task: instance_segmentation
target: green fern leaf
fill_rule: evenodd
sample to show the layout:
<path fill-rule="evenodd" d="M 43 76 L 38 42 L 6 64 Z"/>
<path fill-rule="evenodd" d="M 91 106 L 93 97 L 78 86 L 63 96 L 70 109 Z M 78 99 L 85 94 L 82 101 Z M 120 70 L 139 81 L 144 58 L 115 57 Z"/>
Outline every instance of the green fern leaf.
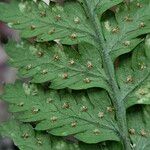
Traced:
<path fill-rule="evenodd" d="M 117 70 L 118 83 L 120 87 L 122 94 L 123 100 L 127 103 L 129 103 L 126 105 L 131 106 L 137 104 L 150 104 L 150 100 L 149 102 L 150 97 L 149 93 L 150 93 L 149 85 L 150 81 L 150 65 L 149 61 L 150 61 L 146 52 L 149 48 L 150 51 L 150 46 L 147 50 L 144 43 L 141 43 L 134 51 L 132 55 L 133 56 L 128 56 L 128 58 L 122 57 L 121 60 L 120 65 Z"/>
<path fill-rule="evenodd" d="M 99 150 L 120 150 L 121 146 L 119 143 L 113 142 L 108 142 L 100 144 L 95 144 L 91 145 L 80 142 L 77 144 L 70 142 L 69 141 L 64 139 L 64 140 L 58 137 L 56 137 L 46 134 L 42 132 L 35 131 L 32 126 L 28 124 L 24 124 L 14 120 L 10 120 L 6 123 L 2 123 L 0 126 L 0 132 L 3 137 L 7 137 L 11 138 L 16 146 L 21 150 L 44 150 L 42 149 L 49 150 L 92 150 L 90 149 Z"/>
<path fill-rule="evenodd" d="M 35 129 L 38 130 L 49 130 L 49 133 L 59 136 L 65 136 L 74 134 L 76 138 L 87 143 L 95 143 L 99 142 L 113 139 L 118 141 L 116 121 L 114 119 L 114 109 L 113 109 L 109 98 L 105 91 L 94 90 L 90 90 L 87 96 L 84 92 L 79 93 L 77 92 L 70 94 L 66 91 L 59 91 L 61 92 L 52 91 L 44 92 L 33 85 L 28 85 L 19 83 L 14 86 L 12 85 L 7 85 L 6 93 L 2 98 L 10 103 L 10 111 L 14 113 L 15 112 L 19 112 L 19 115 L 15 116 L 22 122 L 37 122 Z"/>
<path fill-rule="evenodd" d="M 49 41 L 54 40 L 63 44 L 67 44 L 71 45 L 83 42 L 87 42 L 97 46 L 99 42 L 97 39 L 97 34 L 95 30 L 100 29 L 100 25 L 95 29 L 91 22 L 93 18 L 86 18 L 86 12 L 95 15 L 99 15 L 104 13 L 108 9 L 122 2 L 122 0 L 115 0 L 110 2 L 109 0 L 105 1 L 98 1 L 100 0 L 90 1 L 84 0 L 80 3 L 76 2 L 69 2 L 65 3 L 64 7 L 59 6 L 55 6 L 49 7 L 42 3 L 38 4 L 26 2 L 22 3 L 17 2 L 13 2 L 12 5 L 1 4 L 1 14 L 0 19 L 9 23 L 14 28 L 21 30 L 22 36 L 26 38 L 31 37 L 36 37 L 36 41 Z M 104 24 L 103 30 L 106 41 L 107 48 L 111 54 L 113 59 L 114 59 L 120 55 L 126 53 L 130 51 L 139 44 L 142 40 L 136 37 L 150 32 L 149 21 L 149 11 L 150 5 L 149 0 L 140 1 L 140 4 L 135 0 L 127 7 L 125 4 L 120 4 L 116 9 L 115 16 L 110 17 L 110 15 L 103 20 Z M 81 5 L 82 2 L 85 6 L 85 12 Z M 30 12 L 31 15 L 26 15 Z M 86 10 L 87 6 L 89 10 Z M 93 13 L 97 10 L 95 14 Z M 14 8 L 15 6 L 15 12 Z M 24 19 L 21 18 L 24 17 Z"/>
<path fill-rule="evenodd" d="M 8 54 L 11 58 L 9 62 L 19 69 L 21 76 L 26 77 L 33 77 L 33 83 L 42 83 L 48 81 L 52 81 L 51 88 L 59 89 L 68 87 L 72 89 L 86 89 L 92 87 L 101 87 L 109 90 L 107 82 L 107 78 L 102 67 L 102 61 L 99 55 L 100 55 L 99 51 L 95 48 L 88 44 L 82 44 L 78 46 L 78 51 L 74 48 L 63 47 L 58 45 L 54 46 L 50 46 L 50 44 L 41 44 L 43 45 L 36 44 L 35 46 L 28 43 L 15 44 L 10 42 L 6 48 Z M 91 55 L 91 47 L 93 52 Z"/>
<path fill-rule="evenodd" d="M 77 0 L 80 2 L 82 2 L 83 6 L 84 4 L 85 9 L 87 4 L 90 8 L 90 11 L 94 13 L 95 11 L 96 13 L 97 14 L 101 17 L 102 14 L 109 9 L 118 4 L 124 1 L 122 0 Z"/>
<path fill-rule="evenodd" d="M 139 107 L 141 106 L 130 109 L 128 115 L 128 119 L 129 131 L 132 142 L 132 143 L 131 147 L 136 150 L 149 150 L 150 140 L 150 129 L 149 131 L 150 127 L 150 113 L 149 108 L 150 108 L 149 106 Z"/>
<path fill-rule="evenodd" d="M 65 150 L 79 150 L 79 149 L 78 145 L 74 144 L 71 144 L 67 143 L 61 139 L 61 140 L 58 138 L 50 136 L 41 132 L 36 132 L 31 125 L 27 124 L 20 123 L 17 121 L 13 120 L 9 120 L 9 122 L 0 124 L 0 132 L 2 136 L 6 137 L 10 137 L 14 142 L 17 147 L 21 150 L 44 150 L 60 150 L 58 149 Z"/>
<path fill-rule="evenodd" d="M 34 123 L 36 130 L 44 130 L 53 135 L 62 136 L 73 135 L 78 139 L 87 143 L 96 143 L 111 140 L 118 141 L 122 144 L 123 150 L 140 149 L 147 149 L 147 139 L 140 136 L 145 136 L 145 132 L 133 137 L 128 133 L 128 127 L 134 125 L 133 118 L 138 119 L 137 115 L 141 116 L 142 112 L 131 115 L 129 107 L 134 110 L 132 106 L 138 104 L 138 107 L 144 108 L 146 106 L 139 106 L 139 104 L 150 104 L 149 100 L 150 64 L 150 42 L 148 33 L 150 32 L 150 17 L 149 12 L 150 4 L 150 0 L 133 0 L 127 3 L 120 0 L 80 0 L 65 2 L 64 6 L 59 6 L 56 4 L 47 5 L 39 1 L 35 2 L 23 1 L 24 2 L 14 1 L 9 5 L 0 3 L 1 20 L 7 22 L 10 27 L 20 30 L 22 38 L 33 38 L 27 40 L 31 42 L 22 42 L 18 45 L 11 42 L 6 46 L 7 51 L 10 57 L 10 62 L 19 69 L 21 77 L 30 78 L 33 84 L 24 84 L 18 83 L 14 86 L 8 85 L 3 99 L 10 103 L 10 111 L 17 114 L 14 116 L 21 122 Z M 142 127 L 148 124 L 145 130 L 149 129 L 149 123 L 138 120 Z M 134 147 L 133 143 L 138 144 L 137 148 Z M 44 88 L 48 85 L 50 90 Z M 142 119 L 148 116 L 144 112 L 144 117 Z M 106 144 L 105 149 L 109 149 Z M 64 90 L 55 90 L 57 89 L 66 89 Z M 81 89 L 87 89 L 82 92 Z M 141 138 L 140 142 L 136 141 Z M 75 89 L 79 91 L 71 91 Z"/>
<path fill-rule="evenodd" d="M 76 92 L 70 93 L 66 91 L 62 91 L 58 92 L 54 91 L 50 91 L 44 92 L 40 89 L 33 85 L 24 84 L 20 83 L 16 83 L 15 86 L 11 85 L 7 85 L 5 94 L 3 97 L 3 99 L 10 103 L 9 110 L 11 112 L 16 113 L 16 118 L 23 122 L 32 122 L 36 125 L 35 130 L 44 130 L 51 134 L 59 136 L 63 136 L 74 135 L 78 139 L 87 143 L 96 143 L 109 140 L 114 140 L 118 141 L 120 139 L 117 135 L 118 130 L 116 122 L 114 118 L 114 113 L 115 111 L 111 104 L 111 102 L 105 91 L 101 91 L 94 89 L 88 90 L 88 93 L 86 94 L 83 92 L 80 93 Z M 129 115 L 129 127 L 131 127 L 130 122 L 130 118 L 137 118 L 133 116 L 139 115 L 135 113 L 135 115 Z M 129 98 L 129 100 L 127 108 L 132 106 Z M 142 104 L 148 104 L 143 101 Z M 137 104 L 139 100 L 137 98 L 137 103 L 133 104 Z"/>
<path fill-rule="evenodd" d="M 150 25 L 149 18 L 150 18 L 149 14 L 150 4 L 149 0 L 139 0 L 141 1 L 134 0 L 128 5 L 124 4 L 118 5 L 114 10 L 115 16 L 110 13 L 107 13 L 105 17 L 102 21 L 103 23 L 103 27 L 104 35 L 106 39 L 108 48 L 109 51 L 112 56 L 113 61 L 114 60 L 119 56 L 123 54 L 127 53 L 134 49 L 142 40 L 141 38 L 136 38 L 139 36 L 150 32 Z"/>
<path fill-rule="evenodd" d="M 48 6 L 43 4 L 44 3 L 36 4 L 33 2 L 21 2 L 23 3 L 17 2 L 12 2 L 11 5 L 1 4 L 0 7 L 0 13 L 3 14 L 0 18 L 2 20 L 10 23 L 13 28 L 21 30 L 21 36 L 25 38 L 33 37 L 37 37 L 37 41 L 44 41 L 59 40 L 61 43 L 70 45 L 79 43 L 80 42 L 86 42 L 93 43 L 94 34 L 95 34 L 94 30 L 91 24 L 87 19 L 85 15 L 84 11 L 79 3 L 75 2 L 69 2 L 64 5 L 64 7 L 59 6 L 49 7 Z M 27 14 L 30 13 L 30 15 Z"/>

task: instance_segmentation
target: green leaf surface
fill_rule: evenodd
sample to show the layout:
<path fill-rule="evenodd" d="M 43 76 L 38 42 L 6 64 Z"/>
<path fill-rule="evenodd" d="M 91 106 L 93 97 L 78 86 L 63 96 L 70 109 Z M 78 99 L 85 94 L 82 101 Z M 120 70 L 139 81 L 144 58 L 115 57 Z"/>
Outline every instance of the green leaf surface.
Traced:
<path fill-rule="evenodd" d="M 105 89 L 109 91 L 109 86 L 107 83 L 107 78 L 102 67 L 102 63 L 101 58 L 97 57 L 101 54 L 99 52 L 95 47 L 95 49 L 90 45 L 82 44 L 78 46 L 78 51 L 76 51 L 76 48 L 71 48 L 59 46 L 58 45 L 54 46 L 50 46 L 49 44 L 45 45 L 38 45 L 32 46 L 27 43 L 23 43 L 16 45 L 12 42 L 7 45 L 6 48 L 9 56 L 11 57 L 10 62 L 12 64 L 20 70 L 21 76 L 26 77 L 33 77 L 32 81 L 36 83 L 42 83 L 47 81 L 51 81 L 51 88 L 56 89 L 61 89 L 67 87 L 73 89 L 85 89 L 93 87 L 100 87 Z M 127 58 L 125 56 L 121 57 L 119 61 L 119 65 L 116 71 L 117 79 L 119 85 L 121 89 L 122 95 L 123 100 L 127 98 L 130 99 L 130 103 L 127 99 L 127 106 L 137 104 L 137 99 L 139 99 L 140 93 L 143 99 L 142 85 L 146 91 L 143 103 L 140 99 L 138 104 L 142 103 L 149 104 L 149 97 L 146 93 L 149 93 L 149 76 L 150 72 L 149 68 L 150 68 L 148 53 L 149 47 L 142 42 L 134 51 L 132 55 Z M 93 49 L 93 53 L 91 55 L 91 48 Z M 133 94 L 128 97 L 132 92 Z M 17 53 L 14 52 L 17 50 Z M 140 92 L 138 95 L 138 91 Z"/>
<path fill-rule="evenodd" d="M 58 41 L 63 44 L 70 44 L 68 45 L 77 44 L 83 42 L 87 42 L 92 44 L 97 45 L 97 34 L 91 22 L 92 20 L 86 18 L 86 15 L 80 3 L 76 2 L 69 2 L 65 3 L 64 7 L 58 6 L 57 5 L 48 7 L 43 4 L 39 4 L 24 2 L 21 3 L 13 1 L 11 5 L 1 4 L 1 14 L 0 19 L 9 23 L 13 27 L 17 29 L 21 30 L 22 36 L 26 38 L 31 37 L 37 37 L 36 40 L 39 41 Z M 115 15 L 107 17 L 103 20 L 104 24 L 103 29 L 109 51 L 114 59 L 120 55 L 126 53 L 130 51 L 139 44 L 142 40 L 136 37 L 150 32 L 149 21 L 149 11 L 150 5 L 149 0 L 140 1 L 139 6 L 136 5 L 139 1 L 133 0 L 128 8 L 125 4 L 121 4 L 116 8 Z M 84 1 L 82 2 L 85 7 L 88 5 L 91 12 L 93 12 L 96 8 L 98 16 L 113 6 L 122 2 L 122 0 L 116 0 L 112 1 L 108 0 L 102 1 L 96 0 L 94 1 Z M 26 15 L 30 12 L 31 15 Z M 15 6 L 15 12 L 14 8 Z"/>
<path fill-rule="evenodd" d="M 128 58 L 124 57 L 124 56 L 120 58 L 120 64 L 117 69 L 117 75 L 118 83 L 120 87 L 122 95 L 122 99 L 125 101 L 127 106 L 129 107 L 136 104 L 150 104 L 150 94 L 149 96 L 150 90 L 150 58 L 149 60 L 146 50 L 147 52 L 147 50 L 144 43 L 141 43 L 134 51 L 131 55 L 131 57 L 129 54 Z M 150 51 L 150 46 L 149 49 Z"/>
<path fill-rule="evenodd" d="M 21 2 L 21 4 L 18 0 L 18 2 L 12 2 L 11 4 L 7 5 L 2 3 L 0 6 L 0 13 L 3 14 L 0 18 L 2 20 L 6 22 L 9 22 L 13 28 L 21 30 L 21 36 L 25 38 L 33 37 L 37 37 L 37 41 L 44 41 L 59 40 L 61 43 L 70 45 L 79 43 L 85 41 L 91 43 L 93 43 L 93 38 L 95 33 L 93 28 L 90 22 L 86 17 L 83 9 L 79 3 L 77 2 L 69 2 L 65 3 L 64 7 L 63 7 L 56 5 L 52 7 L 47 7 L 49 6 L 42 4 L 44 3 L 36 4 L 33 2 Z"/>
<path fill-rule="evenodd" d="M 11 112 L 16 112 L 20 113 L 15 116 L 22 122 L 36 122 L 35 130 L 48 130 L 48 132 L 54 135 L 60 136 L 64 136 L 73 135 L 78 139 L 87 143 L 97 143 L 103 141 L 110 140 L 114 140 L 118 141 L 117 130 L 116 122 L 114 118 L 114 110 L 108 97 L 105 91 L 98 92 L 100 90 L 91 90 L 86 94 L 83 92 L 68 93 L 67 91 L 63 91 L 57 92 L 52 90 L 45 92 L 39 89 L 32 85 L 18 83 L 15 86 L 11 85 L 7 85 L 6 93 L 2 98 L 7 101 L 11 104 L 10 109 Z"/>
<path fill-rule="evenodd" d="M 62 91 L 58 93 L 52 90 L 51 91 L 43 92 L 35 86 L 26 84 L 16 83 L 16 86 L 11 85 L 7 85 L 5 94 L 2 98 L 10 104 L 9 108 L 10 112 L 16 113 L 16 118 L 23 122 L 32 122 L 36 125 L 35 130 L 44 130 L 51 134 L 59 136 L 64 136 L 73 135 L 78 139 L 87 143 L 96 143 L 109 140 L 114 140 L 118 141 L 117 132 L 117 127 L 116 122 L 114 119 L 114 111 L 109 98 L 105 92 L 94 89 L 88 90 L 88 93 L 80 92 L 81 93 L 76 92 L 71 94 L 66 91 Z M 144 128 L 143 123 L 139 120 L 142 119 L 141 112 L 139 111 L 140 106 L 133 112 L 131 107 L 128 116 L 129 129 L 133 129 L 135 125 L 139 127 L 137 136 L 131 135 L 132 139 L 137 142 L 137 138 L 142 138 L 143 142 L 146 142 L 146 146 L 149 143 L 145 137 L 140 135 L 140 131 Z M 146 115 L 146 119 L 149 123 L 149 121 L 147 112 L 149 107 L 148 105 L 146 110 L 144 110 L 144 115 Z M 109 145 L 103 147 L 109 150 Z M 142 141 L 139 143 L 141 148 L 142 145 Z M 138 120 L 139 122 L 135 124 L 135 120 Z M 146 127 L 149 129 L 149 126 Z"/>
<path fill-rule="evenodd" d="M 150 142 L 150 108 L 149 106 L 143 107 L 135 107 L 131 109 L 130 110 L 128 113 L 128 121 L 130 136 L 133 144 L 131 145 L 134 150 L 149 150 Z"/>
<path fill-rule="evenodd" d="M 122 0 L 77 0 L 81 2 L 82 2 L 82 3 L 86 10 L 86 6 L 87 4 L 90 8 L 90 11 L 94 13 L 95 11 L 96 13 L 94 14 L 98 14 L 100 16 L 106 11 L 116 5 L 124 1 Z M 88 15 L 88 12 L 87 13 Z"/>
<path fill-rule="evenodd" d="M 100 16 L 101 15 L 106 11 L 111 8 L 114 7 L 124 1 L 122 0 L 98 0 L 99 2 L 96 7 L 98 9 L 97 12 Z"/>
<path fill-rule="evenodd" d="M 134 0 L 130 2 L 129 5 L 123 4 L 117 6 L 114 10 L 115 15 L 109 12 L 103 18 L 102 23 L 103 21 L 103 29 L 105 38 L 107 43 L 108 49 L 111 55 L 112 55 L 112 59 L 114 60 L 119 56 L 123 54 L 127 53 L 134 49 L 142 40 L 142 39 L 138 37 L 138 36 L 149 33 L 150 31 L 150 17 L 149 13 L 150 5 L 150 1 L 148 0 Z"/>
<path fill-rule="evenodd" d="M 150 42 L 149 38 L 150 26 L 150 0 L 135 0 L 123 2 L 122 0 L 88 0 L 68 1 L 62 6 L 53 3 L 49 6 L 39 1 L 34 2 L 14 0 L 10 5 L 0 3 L 1 20 L 7 22 L 10 27 L 20 30 L 21 37 L 25 38 L 23 42 L 17 44 L 11 42 L 6 46 L 7 52 L 10 58 L 10 63 L 19 69 L 19 76 L 27 78 L 30 82 L 28 84 L 16 83 L 15 86 L 11 85 L 7 86 L 3 99 L 10 103 L 9 111 L 15 113 L 15 116 L 20 122 L 33 123 L 35 128 L 34 130 L 45 131 L 52 135 L 61 136 L 73 135 L 77 139 L 86 143 L 95 143 L 104 142 L 106 146 L 102 145 L 101 149 L 110 149 L 110 145 L 104 141 L 120 141 L 121 147 L 114 143 L 113 149 L 117 148 L 125 150 L 148 150 L 149 142 L 149 117 L 148 107 L 144 106 L 150 103 L 150 89 L 149 85 L 150 81 Z M 137 134 L 133 131 L 132 126 L 136 129 Z"/>
<path fill-rule="evenodd" d="M 62 140 L 58 140 L 57 138 L 57 142 L 55 138 L 51 137 L 47 134 L 46 134 L 39 132 L 35 132 L 32 126 L 28 124 L 19 123 L 19 122 L 13 120 L 9 120 L 11 121 L 3 123 L 0 126 L 0 133 L 5 137 L 10 137 L 14 142 L 17 147 L 21 150 L 44 150 L 42 149 L 49 150 L 60 150 L 58 149 L 65 150 L 78 149 L 78 146 L 73 144 L 68 144 L 68 145 Z M 54 142 L 55 140 L 55 144 Z"/>
<path fill-rule="evenodd" d="M 0 124 L 0 131 L 1 135 L 5 136 L 10 137 L 12 138 L 16 146 L 17 146 L 21 149 L 19 150 L 36 150 L 34 149 L 43 150 L 43 149 L 47 150 L 51 149 L 51 144 L 52 144 L 50 139 L 48 135 L 40 133 L 41 132 L 35 132 L 32 127 L 31 125 L 23 124 L 17 122 L 13 120 L 11 120 L 8 122 Z"/>
<path fill-rule="evenodd" d="M 78 51 L 74 48 L 69 48 L 65 46 L 58 46 L 60 45 L 51 46 L 50 44 L 32 45 L 29 43 L 25 43 L 15 44 L 10 42 L 6 47 L 7 52 L 10 57 L 10 63 L 14 65 L 15 67 L 19 68 L 19 71 L 22 77 L 33 77 L 32 82 L 37 83 L 42 83 L 48 81 L 52 81 L 51 88 L 56 89 L 61 89 L 67 87 L 73 89 L 86 89 L 92 87 L 101 87 L 109 90 L 109 88 L 106 80 L 107 78 L 102 67 L 102 62 L 99 51 L 95 48 L 88 44 L 82 44 L 78 46 Z M 91 53 L 91 48 L 93 52 Z"/>
<path fill-rule="evenodd" d="M 0 133 L 3 137 L 7 137 L 11 138 L 16 146 L 21 150 L 84 150 L 82 144 L 79 144 L 72 143 L 66 140 L 66 141 L 57 137 L 52 136 L 46 133 L 42 132 L 35 131 L 33 127 L 29 124 L 20 123 L 20 122 L 13 120 L 9 120 L 8 122 L 2 123 L 0 125 Z M 91 148 L 98 149 L 99 146 L 98 145 L 94 145 L 92 146 L 88 145 L 90 149 Z M 87 145 L 85 144 L 83 144 L 83 145 Z"/>
<path fill-rule="evenodd" d="M 7 137 L 11 138 L 16 146 L 21 150 L 44 150 L 42 149 L 49 150 L 92 150 L 90 149 L 99 150 L 121 150 L 120 144 L 116 142 L 108 142 L 97 144 L 86 144 L 82 142 L 78 142 L 76 143 L 68 141 L 70 140 L 64 139 L 60 139 L 62 138 L 52 136 L 42 132 L 35 131 L 31 125 L 29 124 L 19 123 L 18 121 L 12 120 L 7 121 L 9 122 L 1 123 L 0 127 L 0 132 L 3 137 Z"/>

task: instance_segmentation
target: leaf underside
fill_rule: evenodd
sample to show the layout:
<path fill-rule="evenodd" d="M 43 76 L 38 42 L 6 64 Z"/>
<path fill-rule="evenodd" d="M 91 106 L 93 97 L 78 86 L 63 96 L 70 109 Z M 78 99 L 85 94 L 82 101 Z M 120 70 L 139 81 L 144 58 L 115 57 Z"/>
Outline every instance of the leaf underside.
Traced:
<path fill-rule="evenodd" d="M 88 0 L 68 1 L 62 6 L 52 3 L 48 6 L 45 2 L 37 1 L 38 2 L 13 0 L 9 5 L 0 2 L 0 19 L 8 24 L 9 27 L 20 31 L 21 40 L 17 43 L 10 40 L 5 48 L 9 57 L 9 63 L 18 69 L 18 74 L 19 78 L 26 79 L 27 82 L 18 81 L 13 85 L 6 85 L 5 92 L 1 98 L 5 101 L 9 103 L 9 110 L 15 118 L 6 123 L 0 125 L 0 134 L 11 137 L 16 145 L 22 150 L 34 149 L 73 150 L 97 149 L 102 150 L 122 150 L 122 141 L 120 131 L 120 127 L 117 120 L 118 108 L 115 104 L 119 104 L 123 101 L 127 116 L 122 120 L 127 120 L 127 126 L 130 143 L 130 147 L 135 150 L 148 150 L 150 145 L 150 126 L 149 117 L 150 113 L 149 109 L 150 99 L 150 24 L 150 0 L 133 0 L 129 2 L 121 0 Z M 56 136 L 64 137 L 69 136 L 76 140 L 75 144 L 71 144 Z"/>
<path fill-rule="evenodd" d="M 111 104 L 110 100 L 105 91 L 100 92 L 97 90 L 88 91 L 87 96 L 84 92 L 78 93 L 74 93 L 70 94 L 66 91 L 57 92 L 52 90 L 45 93 L 39 89 L 38 89 L 32 85 L 23 85 L 19 83 L 14 86 L 11 85 L 6 88 L 6 95 L 2 98 L 7 100 L 11 103 L 10 107 L 10 111 L 15 113 L 19 112 L 20 116 L 16 115 L 17 118 L 23 122 L 37 122 L 35 129 L 38 130 L 48 130 L 51 134 L 59 136 L 66 136 L 74 134 L 76 138 L 87 143 L 95 143 L 99 142 L 113 139 L 118 141 L 118 138 L 115 132 L 116 124 L 114 118 L 114 113 Z M 18 100 L 17 97 L 21 97 Z M 24 86 L 24 89 L 21 87 Z"/>

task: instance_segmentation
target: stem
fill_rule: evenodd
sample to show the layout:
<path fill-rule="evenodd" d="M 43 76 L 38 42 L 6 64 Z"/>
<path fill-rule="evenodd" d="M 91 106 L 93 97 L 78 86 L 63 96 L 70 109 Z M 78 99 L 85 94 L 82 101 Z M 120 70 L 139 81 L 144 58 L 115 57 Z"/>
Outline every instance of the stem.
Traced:
<path fill-rule="evenodd" d="M 129 150 L 131 149 L 130 144 L 130 140 L 128 134 L 127 124 L 126 117 L 126 110 L 124 102 L 121 97 L 121 93 L 116 80 L 115 76 L 115 72 L 113 62 L 110 55 L 107 52 L 107 51 L 106 47 L 101 47 L 103 48 L 102 55 L 103 60 L 104 68 L 109 80 L 108 81 L 109 84 L 111 89 L 111 93 L 109 93 L 111 97 L 113 103 L 116 111 L 116 116 L 117 122 L 119 129 L 119 133 L 121 137 L 123 146 L 125 150 Z"/>
<path fill-rule="evenodd" d="M 119 134 L 121 138 L 122 144 L 123 144 L 124 150 L 131 150 L 130 141 L 128 133 L 127 123 L 126 118 L 126 110 L 124 102 L 121 97 L 121 93 L 119 88 L 117 82 L 115 75 L 115 71 L 113 62 L 107 48 L 107 45 L 102 32 L 102 28 L 99 20 L 97 14 L 94 14 L 94 12 L 91 12 L 90 7 L 89 1 L 85 0 L 85 3 L 87 7 L 87 11 L 95 29 L 96 36 L 96 40 L 99 45 L 100 49 L 101 47 L 102 49 L 101 53 L 104 67 L 106 74 L 108 77 L 108 84 L 109 82 L 111 92 L 109 92 L 111 98 L 116 111 L 116 117 L 119 130 Z"/>

